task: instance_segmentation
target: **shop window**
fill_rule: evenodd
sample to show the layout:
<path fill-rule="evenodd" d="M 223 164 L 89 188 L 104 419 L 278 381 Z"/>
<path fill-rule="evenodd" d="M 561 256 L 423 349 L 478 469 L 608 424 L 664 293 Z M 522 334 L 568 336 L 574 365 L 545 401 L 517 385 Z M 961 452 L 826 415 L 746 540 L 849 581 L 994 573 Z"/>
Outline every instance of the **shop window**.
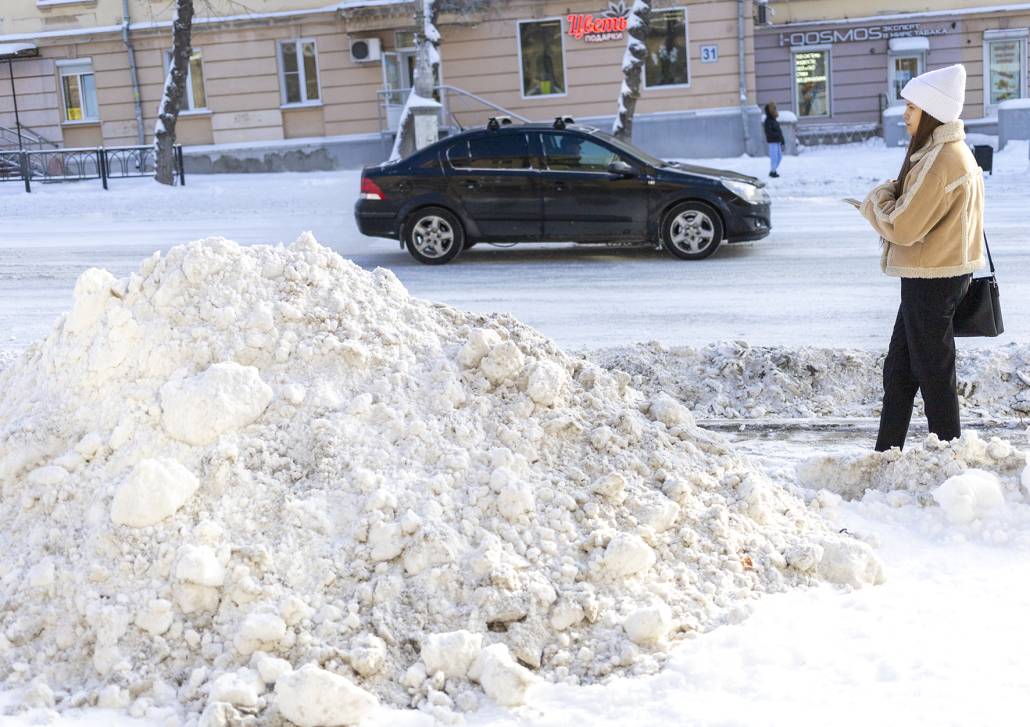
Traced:
<path fill-rule="evenodd" d="M 83 61 L 58 61 L 64 105 L 64 118 L 65 122 L 99 121 L 99 116 L 95 80 L 91 61 L 87 59 Z"/>
<path fill-rule="evenodd" d="M 524 134 L 512 133 L 476 137 L 468 140 L 468 159 L 464 161 L 468 168 L 477 169 L 530 169 L 528 137 Z"/>
<path fill-rule="evenodd" d="M 689 86 L 690 80 L 686 8 L 652 12 L 651 18 L 645 42 L 647 50 L 645 61 L 645 88 L 669 86 Z"/>
<path fill-rule="evenodd" d="M 618 153 L 607 147 L 573 134 L 543 134 L 544 152 L 548 169 L 558 171 L 599 172 L 607 172 L 611 163 L 619 159 Z"/>
<path fill-rule="evenodd" d="M 204 89 L 204 82 L 202 56 L 200 49 L 192 49 L 187 70 L 187 77 L 186 90 L 182 105 L 182 111 L 206 110 L 206 95 Z M 171 65 L 172 51 L 166 51 L 165 58 L 166 63 L 165 67 L 167 72 Z"/>
<path fill-rule="evenodd" d="M 282 97 L 284 105 L 312 103 L 317 103 L 320 99 L 316 48 L 314 40 L 299 40 L 293 41 L 279 42 Z"/>
<path fill-rule="evenodd" d="M 985 113 L 993 114 L 1001 102 L 1026 96 L 1027 80 L 1027 30 L 1014 31 L 985 32 L 984 64 L 987 70 L 985 82 Z"/>
<path fill-rule="evenodd" d="M 520 21 L 518 25 L 518 35 L 522 92 L 523 97 L 550 96 L 566 94 L 564 51 L 564 43 L 561 20 L 557 19 L 538 21 Z"/>
<path fill-rule="evenodd" d="M 830 115 L 830 52 L 828 48 L 817 49 L 809 48 L 802 48 L 795 51 L 792 58 L 795 110 L 798 117 L 826 117 Z"/>

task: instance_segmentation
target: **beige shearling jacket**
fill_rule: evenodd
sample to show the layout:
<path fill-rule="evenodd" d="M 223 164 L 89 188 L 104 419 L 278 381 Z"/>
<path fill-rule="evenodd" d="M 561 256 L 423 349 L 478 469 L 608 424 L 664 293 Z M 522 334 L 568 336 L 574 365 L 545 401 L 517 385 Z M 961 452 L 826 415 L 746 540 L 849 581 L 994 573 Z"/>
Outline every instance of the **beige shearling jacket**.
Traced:
<path fill-rule="evenodd" d="M 971 273 L 983 266 L 983 213 L 984 189 L 982 173 L 964 140 L 965 136 L 962 120 L 939 125 L 928 143 L 911 155 L 912 162 L 900 199 L 895 196 L 894 182 L 887 182 L 874 188 L 863 201 L 860 211 L 883 239 L 881 268 L 885 274 L 896 277 L 925 278 L 953 277 Z"/>

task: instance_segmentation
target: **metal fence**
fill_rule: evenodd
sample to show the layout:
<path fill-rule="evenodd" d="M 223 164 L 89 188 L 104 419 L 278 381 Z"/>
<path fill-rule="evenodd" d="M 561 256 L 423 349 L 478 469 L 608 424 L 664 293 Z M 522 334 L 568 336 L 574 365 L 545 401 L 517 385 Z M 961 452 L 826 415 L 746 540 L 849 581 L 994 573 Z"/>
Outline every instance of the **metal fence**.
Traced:
<path fill-rule="evenodd" d="M 110 179 L 153 176 L 155 170 L 156 152 L 153 145 L 142 146 L 44 149 L 40 150 L 0 151 L 0 181 L 23 181 L 26 192 L 31 192 L 32 181 L 47 183 L 99 179 L 106 191 Z M 173 149 L 175 173 L 181 185 L 185 185 L 182 145 L 176 145 Z"/>

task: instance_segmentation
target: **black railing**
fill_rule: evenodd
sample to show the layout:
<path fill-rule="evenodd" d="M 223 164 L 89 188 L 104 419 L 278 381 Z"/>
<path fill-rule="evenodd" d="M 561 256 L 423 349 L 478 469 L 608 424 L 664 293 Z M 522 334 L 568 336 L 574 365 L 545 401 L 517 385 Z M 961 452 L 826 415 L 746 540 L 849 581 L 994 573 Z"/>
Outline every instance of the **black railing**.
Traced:
<path fill-rule="evenodd" d="M 109 179 L 153 176 L 155 170 L 156 152 L 153 145 L 142 146 L 31 150 L 15 151 L 0 151 L 0 181 L 23 181 L 26 192 L 31 192 L 31 181 L 40 181 L 45 183 L 99 179 L 106 191 Z M 173 149 L 175 173 L 181 185 L 185 185 L 185 178 L 182 147 L 177 144 Z"/>

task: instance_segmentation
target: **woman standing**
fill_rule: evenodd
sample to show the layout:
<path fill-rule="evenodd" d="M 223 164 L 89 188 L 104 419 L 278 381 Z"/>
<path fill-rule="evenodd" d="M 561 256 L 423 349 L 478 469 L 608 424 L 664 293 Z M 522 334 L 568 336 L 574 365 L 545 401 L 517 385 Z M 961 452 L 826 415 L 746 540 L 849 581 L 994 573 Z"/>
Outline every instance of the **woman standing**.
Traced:
<path fill-rule="evenodd" d="M 901 278 L 901 302 L 883 371 L 884 395 L 876 451 L 904 446 L 916 391 L 922 392 L 929 429 L 943 441 L 958 437 L 961 433 L 956 381 L 956 356 L 952 321 L 956 307 L 968 289 L 972 271 L 983 266 L 983 178 L 967 145 L 960 116 L 964 102 L 966 73 L 960 64 L 922 74 L 908 82 L 900 94 L 908 101 L 903 118 L 911 138 L 898 178 L 873 188 L 859 209 L 882 238 L 881 269 L 888 275 Z"/>
<path fill-rule="evenodd" d="M 784 141 L 782 130 L 778 121 L 778 112 L 775 102 L 771 102 L 765 105 L 765 118 L 763 123 L 765 135 L 769 150 L 770 164 L 770 171 L 769 176 L 775 178 L 779 177 L 777 169 L 782 159 L 782 148 Z"/>

